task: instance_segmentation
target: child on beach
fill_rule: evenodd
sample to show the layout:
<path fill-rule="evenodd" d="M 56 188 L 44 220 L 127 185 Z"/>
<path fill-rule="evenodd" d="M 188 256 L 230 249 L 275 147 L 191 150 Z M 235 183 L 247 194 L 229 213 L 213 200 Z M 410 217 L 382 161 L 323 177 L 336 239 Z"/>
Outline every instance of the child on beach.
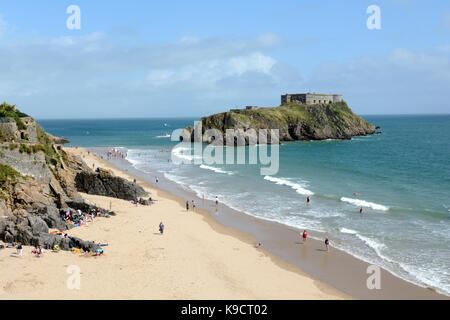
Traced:
<path fill-rule="evenodd" d="M 308 236 L 308 234 L 306 230 L 305 229 L 302 235 L 303 241 L 304 244 L 307 240 Z"/>

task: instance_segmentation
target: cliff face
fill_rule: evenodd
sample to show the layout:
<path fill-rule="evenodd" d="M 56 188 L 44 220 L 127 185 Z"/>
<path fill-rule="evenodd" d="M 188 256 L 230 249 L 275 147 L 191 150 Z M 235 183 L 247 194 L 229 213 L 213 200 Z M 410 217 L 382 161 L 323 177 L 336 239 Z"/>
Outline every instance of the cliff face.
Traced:
<path fill-rule="evenodd" d="M 66 222 L 60 215 L 68 210 L 83 210 L 83 214 L 98 209 L 84 202 L 78 192 L 85 192 L 93 194 L 99 194 L 96 189 L 90 191 L 89 187 L 101 185 L 103 189 L 101 195 L 128 199 L 132 193 L 140 196 L 144 195 L 143 190 L 132 183 L 107 173 L 100 175 L 95 173 L 79 158 L 72 156 L 64 151 L 61 145 L 65 140 L 51 136 L 44 131 L 35 120 L 17 110 L 14 106 L 6 104 L 0 104 L 0 240 L 8 242 L 20 242 L 26 245 L 41 245 L 50 248 L 57 243 L 62 249 L 69 249 L 69 241 L 56 235 L 48 235 L 49 228 L 54 228 L 63 231 L 71 228 L 75 224 Z M 81 175 L 91 177 L 89 186 L 79 191 L 77 178 Z M 95 250 L 92 244 L 78 239 L 71 239 L 70 244 Z"/>
<path fill-rule="evenodd" d="M 234 129 L 244 132 L 250 129 L 279 129 L 280 141 L 313 140 L 338 139 L 350 139 L 355 136 L 367 135 L 375 133 L 375 127 L 363 119 L 352 112 L 345 102 L 340 102 L 331 104 L 310 106 L 306 105 L 290 104 L 272 108 L 263 108 L 247 110 L 234 110 L 227 112 L 213 115 L 202 119 L 203 132 L 209 129 L 217 129 L 224 133 L 228 129 Z M 212 142 L 207 139 L 203 142 Z"/>

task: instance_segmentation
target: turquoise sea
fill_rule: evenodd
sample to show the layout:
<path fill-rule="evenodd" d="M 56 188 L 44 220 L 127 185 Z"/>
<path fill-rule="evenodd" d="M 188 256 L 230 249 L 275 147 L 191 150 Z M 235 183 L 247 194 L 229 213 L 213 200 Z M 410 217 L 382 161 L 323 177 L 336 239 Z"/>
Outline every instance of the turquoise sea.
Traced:
<path fill-rule="evenodd" d="M 426 286 L 431 286 L 450 295 L 450 115 L 434 116 L 369 116 L 365 118 L 382 129 L 383 134 L 364 137 L 357 137 L 350 141 L 296 142 L 282 144 L 280 148 L 280 170 L 276 176 L 261 176 L 259 165 L 176 165 L 169 161 L 172 149 L 178 143 L 170 141 L 170 135 L 174 129 L 192 126 L 195 119 L 51 120 L 40 120 L 46 130 L 55 135 L 68 138 L 72 145 L 87 147 L 115 147 L 127 152 L 127 158 L 137 169 L 165 177 L 195 191 L 200 196 L 213 199 L 218 196 L 221 202 L 249 214 L 293 226 L 327 233 L 333 245 L 369 262 L 378 264 L 404 279 Z M 175 153 L 183 157 L 192 157 L 190 151 L 177 148 Z M 306 204 L 306 195 L 311 195 L 311 205 Z M 358 213 L 362 206 L 363 214 Z"/>

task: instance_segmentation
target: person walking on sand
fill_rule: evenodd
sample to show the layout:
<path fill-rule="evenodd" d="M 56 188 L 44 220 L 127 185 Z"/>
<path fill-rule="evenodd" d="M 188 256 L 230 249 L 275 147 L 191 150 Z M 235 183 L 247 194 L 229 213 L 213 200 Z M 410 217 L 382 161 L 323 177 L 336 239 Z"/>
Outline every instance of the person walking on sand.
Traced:
<path fill-rule="evenodd" d="M 189 211 L 189 201 L 186 201 L 186 211 Z"/>
<path fill-rule="evenodd" d="M 328 252 L 329 250 L 329 240 L 327 237 L 325 240 L 326 251 Z"/>
<path fill-rule="evenodd" d="M 308 236 L 308 234 L 306 230 L 305 229 L 302 235 L 303 241 L 304 244 L 307 240 Z"/>
<path fill-rule="evenodd" d="M 18 244 L 16 250 L 17 248 L 17 255 L 21 257 L 22 257 L 23 253 L 23 247 L 21 243 Z"/>
<path fill-rule="evenodd" d="M 162 221 L 159 225 L 159 231 L 162 236 L 164 233 L 164 229 L 165 227 Z"/>

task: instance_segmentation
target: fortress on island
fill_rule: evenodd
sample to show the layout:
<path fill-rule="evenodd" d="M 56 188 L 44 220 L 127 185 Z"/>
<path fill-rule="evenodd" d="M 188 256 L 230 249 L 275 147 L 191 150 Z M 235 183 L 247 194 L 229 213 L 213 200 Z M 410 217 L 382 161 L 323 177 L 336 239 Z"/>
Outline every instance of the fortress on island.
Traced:
<path fill-rule="evenodd" d="M 330 104 L 332 103 L 343 102 L 343 95 L 333 94 L 309 93 L 299 93 L 297 94 L 286 94 L 281 96 L 281 104 L 283 105 L 291 103 L 303 104 L 307 105 Z"/>

